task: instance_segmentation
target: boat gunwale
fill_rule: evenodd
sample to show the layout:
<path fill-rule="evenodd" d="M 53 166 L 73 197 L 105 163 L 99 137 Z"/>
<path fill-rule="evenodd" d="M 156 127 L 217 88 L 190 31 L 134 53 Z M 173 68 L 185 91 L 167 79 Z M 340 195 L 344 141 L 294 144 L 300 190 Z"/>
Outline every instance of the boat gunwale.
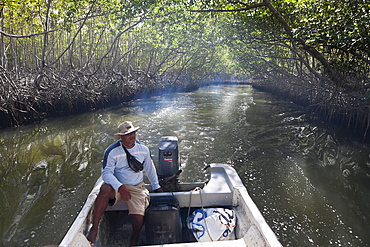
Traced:
<path fill-rule="evenodd" d="M 220 206 L 233 207 L 237 208 L 244 203 L 246 207 L 244 210 L 251 216 L 250 225 L 246 231 L 245 235 L 241 236 L 237 239 L 226 241 L 219 241 L 224 246 L 249 246 L 248 244 L 251 240 L 251 236 L 247 234 L 250 229 L 257 230 L 263 239 L 263 243 L 255 242 L 261 244 L 256 246 L 281 246 L 281 244 L 272 230 L 265 220 L 258 208 L 249 195 L 246 188 L 243 184 L 234 168 L 224 164 L 211 164 L 211 178 L 207 184 L 197 192 L 189 191 L 179 192 L 150 193 L 151 196 L 156 196 L 173 195 L 179 199 L 180 207 L 189 207 L 189 202 L 186 206 L 184 198 L 191 196 L 192 200 L 191 207 L 203 207 Z M 77 242 L 83 246 L 90 246 L 84 234 L 87 232 L 89 227 L 88 218 L 93 208 L 94 203 L 103 181 L 101 176 L 97 181 L 94 187 L 87 198 L 87 200 L 59 245 L 60 247 L 73 246 Z M 191 243 L 179 243 L 171 244 L 171 246 L 193 246 L 199 244 L 203 246 L 209 243 L 213 245 L 217 242 L 195 242 Z M 125 210 L 124 203 L 117 207 L 108 208 L 107 211 L 118 210 Z M 208 203 L 213 195 L 219 201 L 222 197 L 223 203 L 212 202 Z M 214 186 L 223 186 L 217 193 Z M 202 202 L 206 199 L 207 203 Z"/>

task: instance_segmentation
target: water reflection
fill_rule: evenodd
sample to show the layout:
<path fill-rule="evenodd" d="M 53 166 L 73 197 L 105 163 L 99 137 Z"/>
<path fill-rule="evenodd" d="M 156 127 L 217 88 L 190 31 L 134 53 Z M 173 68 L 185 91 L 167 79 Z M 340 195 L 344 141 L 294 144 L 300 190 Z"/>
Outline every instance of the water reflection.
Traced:
<path fill-rule="evenodd" d="M 140 98 L 113 108 L 17 129 L 0 131 L 1 151 L 0 214 L 2 242 L 0 246 L 40 246 L 58 244 L 71 222 L 74 218 L 100 173 L 103 150 L 114 141 L 112 135 L 117 125 L 128 118 L 141 127 L 137 137 L 149 146 L 156 164 L 158 143 L 160 136 L 174 135 L 179 138 L 183 173 L 179 179 L 183 181 L 206 181 L 208 174 L 201 169 L 212 162 L 229 164 L 235 167 L 251 195 L 284 246 L 365 246 L 370 244 L 369 231 L 369 190 L 369 146 L 341 137 L 339 132 L 309 120 L 304 111 L 291 104 L 254 90 L 248 85 L 223 85 L 203 88 L 191 93 L 180 93 Z"/>
<path fill-rule="evenodd" d="M 37 230 L 42 228 L 49 219 L 45 219 L 45 214 L 55 206 L 55 202 L 66 191 L 71 192 L 87 177 L 95 176 L 96 172 L 91 170 L 94 154 L 93 150 L 94 130 L 74 124 L 65 126 L 63 122 L 55 121 L 55 122 L 12 130 L 4 131 L 1 140 L 1 149 L 0 154 L 1 160 L 1 178 L 0 183 L 2 196 L 0 200 L 2 244 L 6 246 L 20 246 L 28 243 L 31 246 L 38 246 L 37 239 L 36 243 L 32 240 L 41 236 L 36 236 Z M 52 232 L 57 232 L 59 228 L 54 228 Z M 59 220 L 66 216 L 60 215 Z"/>

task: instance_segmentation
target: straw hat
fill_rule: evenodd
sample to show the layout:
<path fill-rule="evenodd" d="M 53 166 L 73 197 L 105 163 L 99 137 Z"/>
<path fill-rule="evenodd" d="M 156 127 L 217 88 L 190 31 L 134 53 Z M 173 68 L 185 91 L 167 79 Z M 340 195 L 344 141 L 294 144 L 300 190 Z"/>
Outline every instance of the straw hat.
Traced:
<path fill-rule="evenodd" d="M 118 126 L 118 133 L 115 133 L 114 136 L 116 139 L 120 139 L 120 136 L 125 135 L 136 131 L 140 128 L 138 127 L 134 127 L 131 121 L 127 121 L 122 123 Z"/>

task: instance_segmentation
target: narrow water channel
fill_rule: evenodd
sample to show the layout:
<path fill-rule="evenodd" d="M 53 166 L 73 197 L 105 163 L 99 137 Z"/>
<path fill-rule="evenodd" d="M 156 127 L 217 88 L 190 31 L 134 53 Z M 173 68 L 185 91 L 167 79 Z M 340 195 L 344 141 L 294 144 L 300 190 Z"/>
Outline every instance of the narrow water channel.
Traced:
<path fill-rule="evenodd" d="M 196 91 L 187 93 L 170 93 L 163 95 L 143 97 L 117 107 L 66 118 L 47 121 L 40 124 L 9 130 L 0 130 L 0 222 L 1 246 L 37 246 L 58 245 L 83 203 L 100 173 L 102 155 L 105 148 L 114 141 L 112 136 L 117 125 L 124 120 L 130 120 L 141 127 L 137 137 L 151 148 L 153 159 L 157 164 L 157 153 L 158 141 L 161 136 L 174 135 L 179 138 L 182 169 L 181 181 L 205 181 L 209 174 L 201 169 L 211 163 L 226 163 L 232 165 L 238 172 L 249 193 L 281 242 L 285 246 L 370 246 L 370 146 L 344 136 L 341 131 L 317 122 L 313 122 L 303 110 L 289 102 L 279 100 L 268 94 L 254 90 L 250 85 L 235 85 L 205 86 Z"/>

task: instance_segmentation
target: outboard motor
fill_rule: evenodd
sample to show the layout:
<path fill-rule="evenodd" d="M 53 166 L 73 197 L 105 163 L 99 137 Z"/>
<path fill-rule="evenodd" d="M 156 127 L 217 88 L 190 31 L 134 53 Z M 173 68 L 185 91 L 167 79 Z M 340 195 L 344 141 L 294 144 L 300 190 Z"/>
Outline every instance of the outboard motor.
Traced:
<path fill-rule="evenodd" d="M 182 236 L 182 224 L 180 214 L 179 202 L 173 194 L 166 195 L 151 195 L 150 204 L 145 213 L 145 226 L 147 245 L 158 245 L 176 243 L 181 242 Z M 173 136 L 167 136 L 161 138 L 159 142 L 159 166 L 157 172 L 160 184 L 164 192 L 165 191 L 178 191 L 178 177 L 181 172 L 180 167 L 180 161 L 178 147 L 178 138 Z"/>
<path fill-rule="evenodd" d="M 180 168 L 180 159 L 178 147 L 178 138 L 174 136 L 165 136 L 160 139 L 159 144 L 159 163 L 158 174 L 159 182 L 161 186 L 164 191 L 174 191 L 178 190 L 178 176 L 182 171 Z"/>

